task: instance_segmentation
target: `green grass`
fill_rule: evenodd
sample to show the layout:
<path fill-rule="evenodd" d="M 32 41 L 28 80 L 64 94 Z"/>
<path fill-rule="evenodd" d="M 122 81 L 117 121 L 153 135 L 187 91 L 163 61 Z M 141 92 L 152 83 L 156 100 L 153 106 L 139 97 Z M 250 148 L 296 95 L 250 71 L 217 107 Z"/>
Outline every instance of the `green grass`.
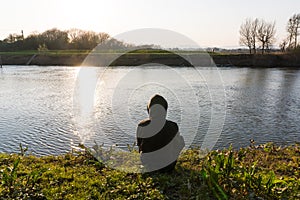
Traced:
<path fill-rule="evenodd" d="M 37 50 L 25 50 L 23 51 L 15 51 L 1 52 L 0 50 L 0 55 L 32 55 L 36 54 L 49 55 L 86 55 L 90 53 L 97 54 L 121 54 L 126 53 L 129 51 L 127 50 L 93 50 L 95 51 L 87 50 L 48 50 L 41 52 Z M 136 54 L 138 55 L 143 54 L 150 55 L 148 54 L 155 55 L 166 55 L 175 53 L 176 54 L 183 54 L 187 55 L 198 54 L 204 54 L 208 53 L 211 55 L 231 55 L 228 53 L 215 53 L 203 51 L 192 51 L 180 50 L 168 51 L 157 49 L 158 50 L 154 49 L 149 50 L 145 49 L 142 49 L 138 50 L 130 51 L 129 55 L 130 54 Z"/>
<path fill-rule="evenodd" d="M 186 150 L 180 155 L 175 171 L 169 174 L 161 174 L 157 173 L 147 174 L 128 173 L 108 168 L 102 163 L 97 160 L 87 151 L 74 152 L 58 156 L 37 157 L 25 154 L 27 149 L 22 149 L 21 154 L 0 154 L 0 199 L 300 199 L 300 146 L 296 144 L 282 148 L 269 143 L 261 146 L 252 146 L 238 150 L 227 149 L 209 152 L 206 156 L 199 149 Z"/>
<path fill-rule="evenodd" d="M 86 55 L 91 52 L 89 51 L 91 50 L 49 50 L 41 52 L 40 52 L 36 50 L 28 50 L 24 51 L 14 51 L 4 52 L 0 52 L 0 55 L 32 55 L 36 54 L 49 55 Z"/>

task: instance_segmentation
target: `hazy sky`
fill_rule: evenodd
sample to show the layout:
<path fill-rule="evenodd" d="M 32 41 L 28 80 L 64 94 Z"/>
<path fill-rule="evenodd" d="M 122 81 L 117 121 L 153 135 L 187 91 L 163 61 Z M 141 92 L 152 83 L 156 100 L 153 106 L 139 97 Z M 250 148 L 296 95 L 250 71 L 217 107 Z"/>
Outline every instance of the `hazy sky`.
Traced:
<path fill-rule="evenodd" d="M 0 39 L 4 39 L 10 33 L 20 33 L 23 29 L 25 36 L 34 31 L 42 32 L 45 30 L 55 27 L 62 30 L 73 28 L 78 28 L 88 30 L 93 30 L 99 32 L 106 32 L 113 36 L 120 33 L 134 29 L 145 28 L 158 28 L 169 29 L 181 33 L 194 40 L 202 47 L 212 46 L 223 47 L 232 47 L 239 46 L 239 28 L 242 22 L 247 18 L 262 18 L 268 21 L 276 21 L 277 35 L 277 44 L 286 36 L 286 29 L 287 20 L 295 13 L 300 13 L 300 0 L 253 0 L 249 1 L 235 0 L 150 0 L 105 0 L 83 0 L 1 0 Z"/>

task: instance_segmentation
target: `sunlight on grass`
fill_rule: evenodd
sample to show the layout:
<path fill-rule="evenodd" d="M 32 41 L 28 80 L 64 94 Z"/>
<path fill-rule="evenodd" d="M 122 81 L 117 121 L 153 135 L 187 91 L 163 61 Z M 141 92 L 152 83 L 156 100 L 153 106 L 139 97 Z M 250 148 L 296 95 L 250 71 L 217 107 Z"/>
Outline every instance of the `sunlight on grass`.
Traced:
<path fill-rule="evenodd" d="M 108 167 L 100 160 L 108 156 L 118 156 L 117 160 L 125 163 L 132 158 L 127 158 L 131 154 L 123 153 L 118 154 L 105 152 L 101 153 L 102 157 L 97 159 L 92 155 L 92 150 L 81 146 L 81 150 L 58 156 L 37 157 L 26 154 L 26 148 L 19 154 L 0 154 L 0 197 L 6 199 L 26 198 L 37 199 L 114 199 L 300 199 L 300 176 L 299 172 L 300 148 L 298 144 L 285 147 L 280 147 L 268 142 L 268 144 L 243 148 L 237 151 L 230 148 L 222 150 L 213 151 L 204 156 L 199 149 L 185 150 L 180 156 L 174 172 L 166 174 L 156 173 L 127 173 L 121 170 L 116 170 Z"/>

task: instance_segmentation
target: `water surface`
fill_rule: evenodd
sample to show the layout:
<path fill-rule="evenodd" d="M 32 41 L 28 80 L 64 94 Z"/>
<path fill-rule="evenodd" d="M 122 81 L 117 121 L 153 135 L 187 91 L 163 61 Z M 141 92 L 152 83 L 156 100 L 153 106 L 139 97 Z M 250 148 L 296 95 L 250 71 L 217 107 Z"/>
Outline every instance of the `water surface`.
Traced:
<path fill-rule="evenodd" d="M 4 66 L 0 71 L 0 152 L 16 152 L 20 143 L 28 146 L 31 153 L 38 155 L 57 154 L 69 151 L 79 143 L 91 145 L 95 142 L 109 146 L 116 143 L 121 148 L 134 143 L 136 126 L 139 121 L 147 117 L 146 106 L 149 99 L 154 93 L 161 93 L 169 102 L 168 118 L 180 124 L 180 132 L 185 138 L 189 145 L 201 146 L 210 125 L 214 109 L 221 115 L 223 107 L 226 112 L 224 125 L 220 137 L 215 138 L 217 142 L 214 148 L 220 148 L 227 147 L 231 144 L 236 148 L 250 145 L 248 140 L 253 139 L 258 143 L 273 142 L 284 145 L 300 141 L 300 71 L 293 69 L 281 69 L 223 68 L 219 69 L 223 84 L 216 80 L 215 74 L 212 69 L 206 68 L 200 69 L 200 74 L 196 75 L 193 68 L 176 68 L 172 69 L 159 66 L 137 70 L 133 67 L 118 67 L 105 71 L 104 75 L 99 78 L 95 86 L 88 85 L 89 81 L 104 72 L 102 68 L 86 68 L 97 75 L 88 79 L 78 80 L 77 74 L 80 68 L 72 67 L 61 67 L 51 66 L 47 67 L 31 66 Z M 95 87 L 94 93 L 93 104 L 85 100 L 89 96 L 87 88 Z M 226 98 L 221 94 L 225 94 Z"/>

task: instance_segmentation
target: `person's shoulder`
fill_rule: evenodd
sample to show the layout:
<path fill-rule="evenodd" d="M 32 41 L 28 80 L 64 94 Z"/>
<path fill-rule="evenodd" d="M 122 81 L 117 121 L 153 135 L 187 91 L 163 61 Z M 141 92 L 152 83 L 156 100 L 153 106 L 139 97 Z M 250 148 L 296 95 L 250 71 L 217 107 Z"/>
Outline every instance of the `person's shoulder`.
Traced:
<path fill-rule="evenodd" d="M 170 127 L 172 127 L 178 130 L 178 127 L 177 123 L 169 120 L 167 120 L 167 125 Z"/>
<path fill-rule="evenodd" d="M 168 124 L 176 126 L 178 126 L 177 123 L 170 120 L 166 120 Z"/>
<path fill-rule="evenodd" d="M 144 127 L 142 126 L 146 126 L 150 123 L 150 119 L 145 119 L 141 121 L 140 121 L 138 125 L 139 126 Z"/>

